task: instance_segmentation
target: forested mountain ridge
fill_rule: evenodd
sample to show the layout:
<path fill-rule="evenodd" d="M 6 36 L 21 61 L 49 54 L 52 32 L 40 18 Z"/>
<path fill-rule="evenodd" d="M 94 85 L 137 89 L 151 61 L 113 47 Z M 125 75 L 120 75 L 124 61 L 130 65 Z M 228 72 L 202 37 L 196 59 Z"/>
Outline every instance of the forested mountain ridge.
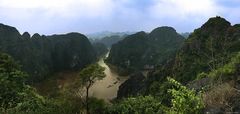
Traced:
<path fill-rule="evenodd" d="M 227 63 L 233 54 L 237 53 L 240 49 L 240 40 L 239 42 L 240 34 L 240 30 L 238 25 L 231 26 L 231 24 L 223 18 L 219 17 L 210 18 L 210 19 L 198 29 L 197 29 L 190 35 L 188 39 L 186 39 L 182 48 L 177 52 L 176 56 L 171 59 L 169 59 L 167 64 L 166 64 L 161 68 L 159 68 L 163 70 L 158 70 L 156 74 L 161 74 L 157 77 L 163 77 L 160 75 L 167 76 L 172 76 L 182 83 L 186 83 L 192 80 L 196 79 L 197 75 L 202 72 L 207 72 L 215 69 Z"/>
<path fill-rule="evenodd" d="M 19 61 L 22 66 L 23 70 L 30 74 L 30 80 L 37 80 L 42 79 L 51 73 L 56 72 L 54 71 L 69 70 L 80 69 L 96 60 L 96 54 L 91 44 L 85 36 L 79 33 L 70 33 L 61 35 L 43 36 L 45 35 L 40 36 L 40 35 L 36 33 L 31 37 L 29 33 L 26 32 L 21 35 L 16 28 L 1 24 L 0 25 L 0 51 L 10 54 L 15 60 Z"/>
<path fill-rule="evenodd" d="M 139 70 L 153 68 L 158 65 L 160 64 L 175 53 L 181 46 L 183 44 L 184 38 L 176 32 L 176 30 L 171 27 L 160 27 L 153 30 L 153 31 L 148 34 L 144 32 L 139 32 L 135 34 L 127 36 L 126 38 L 119 42 L 113 45 L 110 51 L 109 57 L 107 58 L 107 62 L 116 66 L 124 69 L 127 71 L 133 71 L 138 69 Z"/>

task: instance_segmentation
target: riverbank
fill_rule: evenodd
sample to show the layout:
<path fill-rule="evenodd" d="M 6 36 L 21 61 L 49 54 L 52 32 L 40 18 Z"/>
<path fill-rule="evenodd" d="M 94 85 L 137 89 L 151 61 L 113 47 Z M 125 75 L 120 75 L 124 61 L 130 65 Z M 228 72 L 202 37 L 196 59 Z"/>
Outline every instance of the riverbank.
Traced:
<path fill-rule="evenodd" d="M 105 68 L 104 72 L 106 75 L 106 77 L 94 83 L 92 87 L 90 88 L 89 95 L 96 98 L 105 100 L 107 102 L 117 97 L 117 94 L 118 88 L 122 83 L 128 79 L 129 78 L 125 76 L 125 77 L 120 76 L 105 63 L 104 60 L 105 57 L 102 58 L 98 60 L 100 61 L 96 62 L 101 66 Z M 64 71 L 62 72 L 56 73 L 50 78 L 40 83 L 35 85 L 35 86 L 37 89 L 38 93 L 45 96 L 56 97 L 61 94 L 61 92 L 68 88 L 77 78 L 78 76 L 78 72 L 76 71 Z"/>
<path fill-rule="evenodd" d="M 97 98 L 101 99 L 105 99 L 103 100 L 108 101 L 112 99 L 117 97 L 117 94 L 118 88 L 122 83 L 128 79 L 128 77 L 122 77 L 117 74 L 114 70 L 110 70 L 112 69 L 104 62 L 103 58 L 99 60 L 98 64 L 103 67 L 105 68 L 105 72 L 106 76 L 105 78 L 94 83 L 94 84 L 90 89 L 90 95 Z"/>

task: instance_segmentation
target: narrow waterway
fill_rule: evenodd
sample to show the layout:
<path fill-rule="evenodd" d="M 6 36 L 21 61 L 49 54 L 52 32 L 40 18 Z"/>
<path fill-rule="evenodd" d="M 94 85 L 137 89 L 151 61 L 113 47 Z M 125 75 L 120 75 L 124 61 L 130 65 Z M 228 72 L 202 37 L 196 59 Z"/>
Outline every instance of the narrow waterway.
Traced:
<path fill-rule="evenodd" d="M 118 88 L 123 82 L 127 80 L 128 77 L 122 77 L 120 76 L 109 68 L 107 64 L 104 62 L 103 58 L 99 60 L 98 63 L 100 66 L 105 67 L 105 71 L 106 77 L 101 80 L 98 81 L 94 83 L 94 84 L 90 89 L 90 96 L 92 96 L 101 99 L 105 99 L 103 100 L 108 101 L 118 96 L 117 95 Z M 106 57 L 108 55 L 107 53 Z"/>
<path fill-rule="evenodd" d="M 90 96 L 105 100 L 107 102 L 112 99 L 118 96 L 117 95 L 118 88 L 123 82 L 127 80 L 128 77 L 122 77 L 120 76 L 109 68 L 107 64 L 105 64 L 103 58 L 101 58 L 98 62 L 99 65 L 105 68 L 105 71 L 106 77 L 101 80 L 95 82 L 93 86 L 90 89 L 89 94 Z M 62 91 L 63 91 L 67 88 L 77 79 L 79 75 L 78 71 L 62 71 L 64 72 L 59 72 L 55 74 L 50 78 L 46 80 L 45 81 L 35 85 L 35 86 L 40 94 L 48 96 L 55 96 Z M 108 55 L 107 53 L 106 56 Z"/>

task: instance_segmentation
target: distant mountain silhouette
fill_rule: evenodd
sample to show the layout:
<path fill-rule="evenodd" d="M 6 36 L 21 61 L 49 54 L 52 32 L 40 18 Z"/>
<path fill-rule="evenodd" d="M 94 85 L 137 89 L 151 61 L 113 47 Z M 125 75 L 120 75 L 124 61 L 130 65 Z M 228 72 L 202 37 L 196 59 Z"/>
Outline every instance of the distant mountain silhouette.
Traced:
<path fill-rule="evenodd" d="M 101 39 L 105 37 L 118 36 L 122 37 L 122 36 L 126 35 L 130 35 L 136 33 L 134 32 L 117 32 L 103 31 L 104 32 L 99 32 L 88 34 L 85 35 L 90 39 Z"/>

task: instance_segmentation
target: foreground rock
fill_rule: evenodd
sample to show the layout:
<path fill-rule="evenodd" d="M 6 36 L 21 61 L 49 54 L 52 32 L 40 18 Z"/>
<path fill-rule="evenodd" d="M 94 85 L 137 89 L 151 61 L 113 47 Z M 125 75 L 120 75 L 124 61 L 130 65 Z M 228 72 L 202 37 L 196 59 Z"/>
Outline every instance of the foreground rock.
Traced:
<path fill-rule="evenodd" d="M 145 81 L 146 78 L 145 77 L 141 72 L 137 72 L 139 73 L 135 73 L 129 76 L 131 77 L 121 85 L 119 87 L 118 94 L 117 92 L 117 97 L 118 99 L 121 98 L 125 97 L 134 96 L 138 95 L 140 91 L 145 85 L 144 81 Z"/>

